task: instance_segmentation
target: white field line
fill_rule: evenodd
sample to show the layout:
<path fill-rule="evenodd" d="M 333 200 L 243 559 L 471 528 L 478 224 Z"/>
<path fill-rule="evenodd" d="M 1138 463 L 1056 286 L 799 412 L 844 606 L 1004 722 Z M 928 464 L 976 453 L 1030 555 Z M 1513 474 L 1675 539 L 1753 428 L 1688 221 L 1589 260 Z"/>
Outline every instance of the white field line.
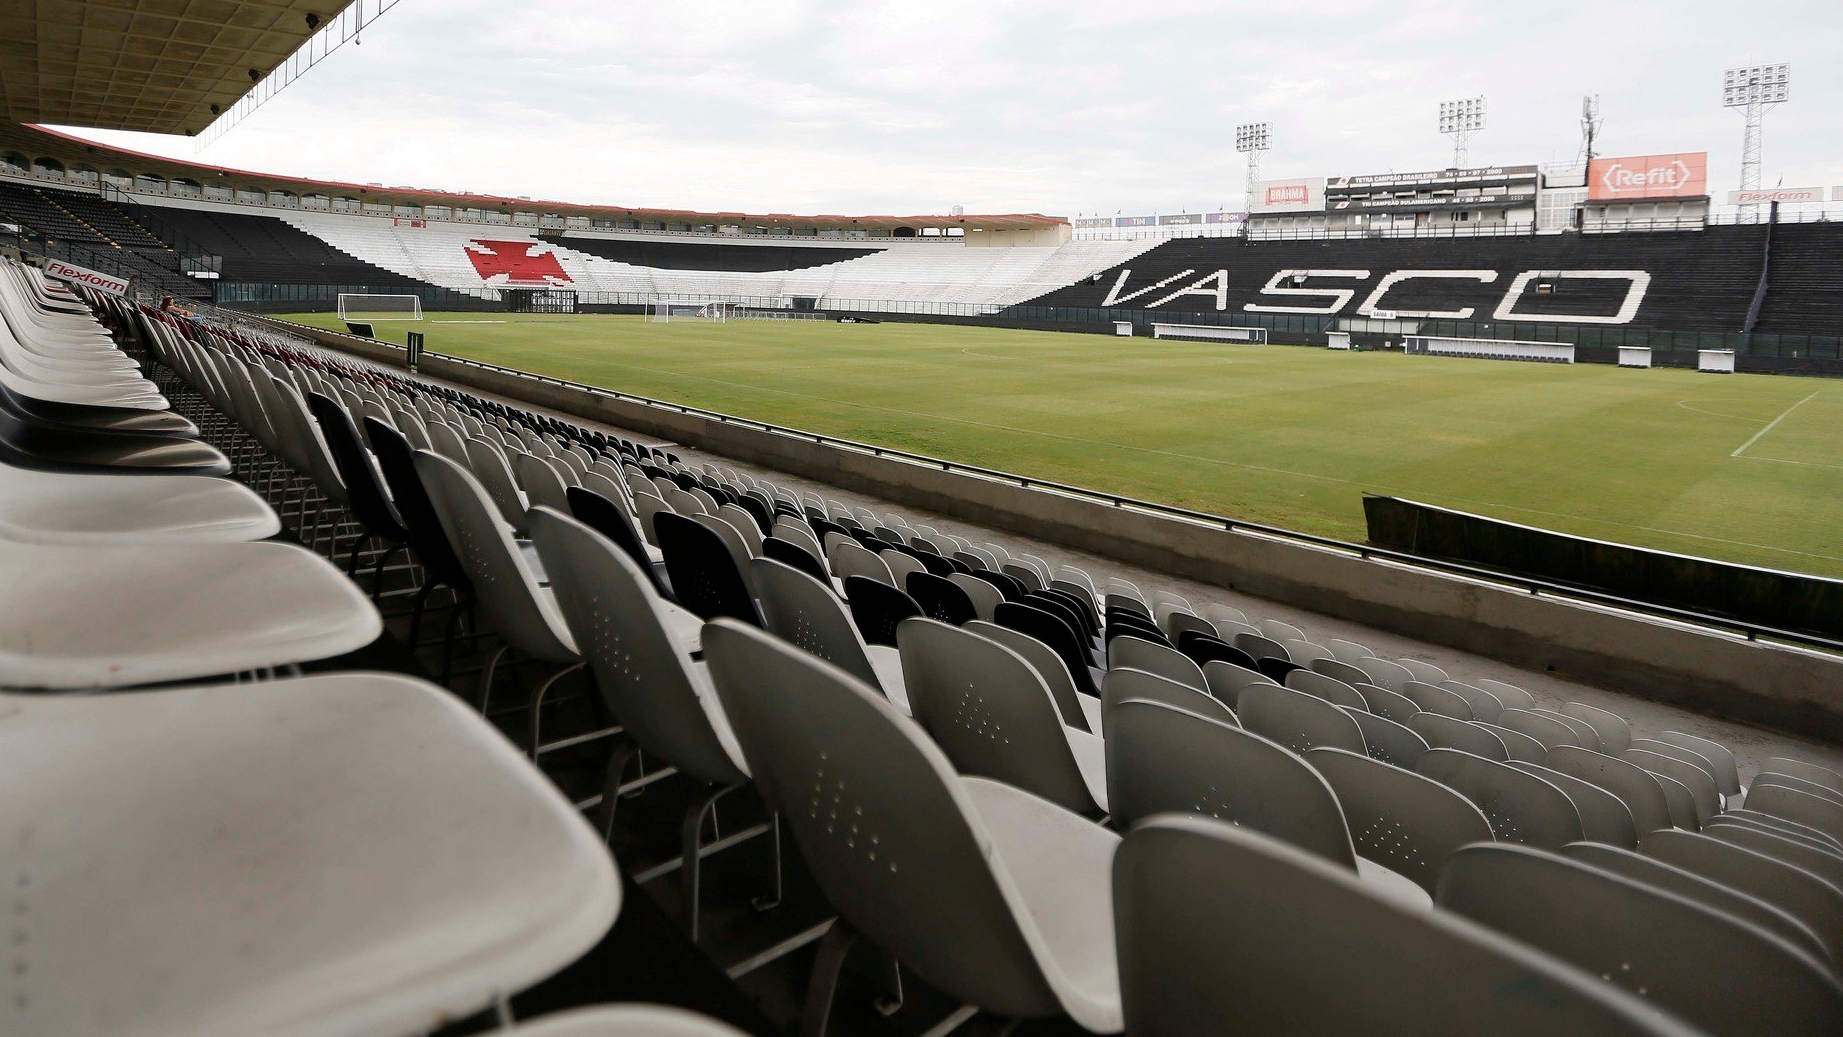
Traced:
<path fill-rule="evenodd" d="M 1787 417 L 1806 402 L 1820 394 L 1822 390 L 1818 390 L 1792 405 L 1733 452 L 1730 457 L 1740 457 L 1749 448 L 1771 431 Z"/>

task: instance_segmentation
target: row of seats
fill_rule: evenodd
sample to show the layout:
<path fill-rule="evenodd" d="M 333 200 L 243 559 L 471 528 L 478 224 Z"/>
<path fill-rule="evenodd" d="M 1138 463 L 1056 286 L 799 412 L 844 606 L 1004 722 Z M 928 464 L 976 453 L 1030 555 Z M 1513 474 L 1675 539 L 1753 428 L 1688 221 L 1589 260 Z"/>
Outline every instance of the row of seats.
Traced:
<path fill-rule="evenodd" d="M 503 642 L 482 674 L 478 708 L 487 710 L 501 656 L 522 656 L 546 673 L 527 700 L 526 755 L 542 760 L 546 695 L 563 675 L 587 668 L 611 726 L 572 735 L 608 744 L 604 793 L 591 804 L 607 837 L 632 767 L 666 764 L 701 789 L 687 808 L 682 870 L 690 932 L 697 937 L 706 815 L 725 794 L 750 786 L 783 823 L 838 917 L 820 946 L 805 1027 L 822 1029 L 851 942 L 864 937 L 943 993 L 1004 1018 L 1064 1014 L 1092 1032 L 1216 1033 L 1238 1025 L 1329 1032 L 1425 1032 L 1467 1017 L 1510 1032 L 1833 1032 L 1843 1020 L 1843 776 L 1796 760 L 1774 760 L 1745 788 L 1725 747 L 1681 732 L 1641 738 L 1622 718 L 1579 702 L 1550 712 L 1515 685 L 1483 678 L 1460 681 L 1423 661 L 1379 659 L 1364 646 L 1045 562 L 712 465 L 697 469 L 662 451 L 298 349 L 183 342 L 166 328 L 162 355 L 278 451 L 360 519 L 352 535 L 408 545 L 427 573 L 417 599 L 443 584 Z M 282 402 L 240 394 L 237 369 L 267 378 Z"/>
<path fill-rule="evenodd" d="M 404 675 L 344 670 L 338 661 L 378 639 L 383 621 L 374 604 L 328 561 L 290 539 L 278 502 L 320 497 L 308 472 L 231 434 L 226 416 L 201 407 L 184 417 L 121 341 L 155 338 L 169 361 L 194 360 L 261 413 L 276 446 L 312 431 L 291 385 L 191 340 L 202 333 L 115 298 L 64 288 L 13 262 L 0 265 L 0 551 L 7 605 L 0 613 L 0 830 L 7 832 L 7 959 L 0 1029 L 17 1034 L 418 1034 L 488 1008 L 509 1022 L 508 996 L 558 971 L 604 937 L 621 907 L 619 872 L 570 802 L 490 725 L 442 688 Z M 580 1009 L 506 1030 L 540 1036 L 734 1034 L 728 1027 L 676 1009 L 630 1005 Z"/>

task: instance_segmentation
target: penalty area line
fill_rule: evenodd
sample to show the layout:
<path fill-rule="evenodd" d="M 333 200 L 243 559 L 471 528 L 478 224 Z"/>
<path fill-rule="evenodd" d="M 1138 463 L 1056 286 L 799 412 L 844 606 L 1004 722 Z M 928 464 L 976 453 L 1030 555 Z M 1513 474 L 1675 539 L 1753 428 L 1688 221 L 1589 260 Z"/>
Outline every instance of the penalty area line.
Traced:
<path fill-rule="evenodd" d="M 1740 457 L 1749 448 L 1771 431 L 1786 418 L 1806 402 L 1820 394 L 1822 390 L 1818 390 L 1792 405 L 1733 452 L 1730 457 Z"/>

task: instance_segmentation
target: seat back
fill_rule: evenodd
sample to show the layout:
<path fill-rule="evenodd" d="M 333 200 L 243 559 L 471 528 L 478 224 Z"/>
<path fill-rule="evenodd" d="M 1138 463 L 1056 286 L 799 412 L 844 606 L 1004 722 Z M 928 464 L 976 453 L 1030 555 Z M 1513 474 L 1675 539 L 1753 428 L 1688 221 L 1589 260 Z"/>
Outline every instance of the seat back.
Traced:
<path fill-rule="evenodd" d="M 516 454 L 512 460 L 513 471 L 526 495 L 530 506 L 547 506 L 567 514 L 569 510 L 566 484 L 549 462 L 532 454 Z"/>
<path fill-rule="evenodd" d="M 409 538 L 391 507 L 388 496 L 358 430 L 346 410 L 324 395 L 315 392 L 308 402 L 347 490 L 348 506 L 368 532 L 386 539 L 401 542 Z"/>
<path fill-rule="evenodd" d="M 1056 704 L 1063 723 L 1078 730 L 1089 731 L 1090 726 L 1066 666 L 1058 655 L 1046 645 L 1027 635 L 985 620 L 974 620 L 964 625 L 964 629 L 1007 647 L 1026 661 L 1044 682 Z"/>
<path fill-rule="evenodd" d="M 1302 755 L 1334 789 L 1346 818 L 1358 854 L 1411 879 L 1431 893 L 1436 889 L 1439 870 L 1460 846 L 1494 839 L 1489 821 L 1473 803 L 1448 787 L 1415 773 L 1353 753 L 1331 749 L 1313 749 Z"/>
<path fill-rule="evenodd" d="M 1302 758 L 1264 737 L 1154 701 L 1128 698 L 1109 709 L 1106 742 L 1109 808 L 1113 825 L 1123 831 L 1142 819 L 1164 812 L 1194 812 L 1253 828 L 1354 871 L 1355 852 L 1343 814 L 1329 785 Z"/>
<path fill-rule="evenodd" d="M 1353 687 L 1343 682 L 1308 669 L 1300 669 L 1286 673 L 1284 686 L 1288 689 L 1301 692 L 1350 709 L 1367 711 L 1370 706 L 1362 694 Z"/>
<path fill-rule="evenodd" d="M 477 588 L 476 600 L 488 623 L 507 641 L 522 652 L 547 662 L 575 662 L 579 655 L 559 612 L 550 598 L 540 594 L 538 584 L 525 559 L 505 529 L 485 491 L 471 473 L 446 457 L 424 450 L 413 457 L 416 469 L 460 562 Z"/>
<path fill-rule="evenodd" d="M 919 606 L 904 592 L 880 580 L 860 575 L 845 576 L 845 590 L 853 620 L 865 643 L 895 647 L 897 627 L 903 620 L 923 614 Z"/>
<path fill-rule="evenodd" d="M 828 586 L 789 565 L 765 557 L 750 561 L 751 577 L 759 597 L 760 612 L 766 629 L 778 637 L 834 665 L 871 686 L 881 689 L 881 683 L 867 656 L 866 647 L 845 608 Z"/>
<path fill-rule="evenodd" d="M 1764 1032 L 1825 1034 L 1843 1032 L 1843 988 L 1827 965 L 1768 931 L 1703 904 L 1567 857 L 1522 847 L 1499 844 L 1464 847 L 1445 865 L 1436 903 L 1597 975 L 1712 1033 Z"/>
<path fill-rule="evenodd" d="M 1370 758 L 1412 771 L 1421 756 L 1430 748 L 1426 740 L 1411 728 L 1384 717 L 1351 707 L 1343 707 L 1345 711 L 1357 724 L 1362 733 Z"/>
<path fill-rule="evenodd" d="M 1627 1034 L 1689 1034 L 1691 1029 L 1585 972 L 1449 913 L 1408 910 L 1375 892 L 1350 872 L 1257 832 L 1196 815 L 1170 815 L 1144 822 L 1129 835 L 1116 855 L 1114 893 L 1126 1033 L 1189 1037 L 1229 1033 L 1424 1034 L 1476 1028 L 1518 1037 L 1564 1033 Z"/>
<path fill-rule="evenodd" d="M 1508 750 L 1502 740 L 1484 727 L 1437 713 L 1419 712 L 1408 719 L 1406 725 L 1424 738 L 1431 747 L 1457 750 L 1489 760 L 1503 762 L 1509 759 Z"/>
<path fill-rule="evenodd" d="M 652 565 L 642 537 L 629 512 L 618 500 L 586 487 L 569 487 L 566 491 L 569 515 L 593 529 L 620 548 L 645 576 L 650 586 L 664 595 L 657 574 Z"/>
<path fill-rule="evenodd" d="M 1151 672 L 1206 693 L 1209 689 L 1202 671 L 1193 660 L 1170 647 L 1129 635 L 1112 638 L 1108 643 L 1108 662 L 1110 667 L 1122 667 Z"/>
<path fill-rule="evenodd" d="M 727 619 L 708 624 L 702 639 L 713 683 L 751 766 L 753 779 L 770 807 L 780 812 L 825 898 L 848 923 L 937 989 L 1003 1016 L 1032 1017 L 1056 1012 L 1060 1004 L 1037 967 L 994 872 L 989 837 L 949 760 L 931 740 L 876 691 L 838 669 L 768 635 Z"/>
<path fill-rule="evenodd" d="M 1238 708 L 1241 696 L 1248 687 L 1259 685 L 1279 686 L 1273 679 L 1257 671 L 1222 661 L 1211 661 L 1203 665 L 1207 689 L 1211 695 L 1232 709 Z"/>
<path fill-rule="evenodd" d="M 532 540 L 551 577 L 557 603 L 595 677 L 594 683 L 612 716 L 619 718 L 628 736 L 645 751 L 697 781 L 728 785 L 746 778 L 722 743 L 708 717 L 691 664 L 665 627 L 662 617 L 664 605 L 638 563 L 587 524 L 543 507 L 532 511 Z"/>
<path fill-rule="evenodd" d="M 1078 640 L 1075 631 L 1061 617 L 1032 603 L 1007 601 L 995 609 L 993 621 L 1032 637 L 1047 645 L 1061 657 L 1078 692 L 1099 695 L 1090 672 L 1091 657 Z"/>
<path fill-rule="evenodd" d="M 1294 752 L 1303 752 L 1311 748 L 1330 747 L 1366 755 L 1368 750 L 1359 727 L 1343 710 L 1321 699 L 1274 685 L 1254 684 L 1242 690 L 1236 713 L 1243 726 L 1276 742 Z"/>
<path fill-rule="evenodd" d="M 1556 786 L 1532 774 L 1458 750 L 1434 748 L 1417 763 L 1417 772 L 1457 791 L 1483 810 L 1499 840 L 1555 849 L 1585 837 L 1580 817 L 1571 800 Z"/>
<path fill-rule="evenodd" d="M 1108 671 L 1103 680 L 1101 707 L 1103 722 L 1114 706 L 1129 700 L 1138 699 L 1160 702 L 1228 725 L 1239 726 L 1239 721 L 1235 714 L 1219 701 L 1188 686 L 1148 672 L 1127 668 L 1118 668 Z"/>
<path fill-rule="evenodd" d="M 391 495 L 393 507 L 408 533 L 411 548 L 434 582 L 447 585 L 463 596 L 471 594 L 472 585 L 457 557 L 417 471 L 413 460 L 415 452 L 399 430 L 367 417 L 366 432 Z"/>
<path fill-rule="evenodd" d="M 1025 659 L 998 643 L 944 622 L 918 617 L 902 621 L 897 630 L 905 686 L 914 718 L 934 739 L 959 773 L 990 778 L 1027 790 L 1076 813 L 1097 817 L 1107 811 L 1093 799 L 1075 760 L 1059 712 L 1046 684 Z"/>
<path fill-rule="evenodd" d="M 711 516 L 687 517 L 673 513 L 661 512 L 654 517 L 654 527 L 676 598 L 683 607 L 707 620 L 728 616 L 758 626 L 762 625 L 761 617 L 729 545 L 719 533 L 697 521 Z"/>
<path fill-rule="evenodd" d="M 905 577 L 906 590 L 927 617 L 956 627 L 977 618 L 978 614 L 969 596 L 949 578 L 926 572 L 914 572 Z"/>

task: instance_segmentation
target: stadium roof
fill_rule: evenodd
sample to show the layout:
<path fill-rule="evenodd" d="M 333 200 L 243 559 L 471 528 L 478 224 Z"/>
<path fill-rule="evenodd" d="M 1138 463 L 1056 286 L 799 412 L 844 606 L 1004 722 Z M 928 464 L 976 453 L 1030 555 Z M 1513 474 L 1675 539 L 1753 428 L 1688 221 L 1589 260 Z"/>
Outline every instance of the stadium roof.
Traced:
<path fill-rule="evenodd" d="M 520 211 L 569 216 L 728 224 L 752 223 L 784 227 L 927 227 L 993 230 L 1036 230 L 1068 222 L 1064 218 L 1037 214 L 961 215 L 834 215 L 754 214 L 600 205 L 319 180 L 247 171 L 149 155 L 93 142 L 38 126 L 0 124 L 0 155 L 16 153 L 30 160 L 53 159 L 68 169 L 87 167 L 106 174 L 149 175 L 165 180 L 184 180 L 205 186 L 356 198 L 366 202 L 423 206 L 434 205 L 510 212 Z"/>
<path fill-rule="evenodd" d="M 197 134 L 228 109 L 312 36 L 315 30 L 351 5 L 348 0 L 13 0 L 0 5 L 0 119 L 170 134 Z"/>

